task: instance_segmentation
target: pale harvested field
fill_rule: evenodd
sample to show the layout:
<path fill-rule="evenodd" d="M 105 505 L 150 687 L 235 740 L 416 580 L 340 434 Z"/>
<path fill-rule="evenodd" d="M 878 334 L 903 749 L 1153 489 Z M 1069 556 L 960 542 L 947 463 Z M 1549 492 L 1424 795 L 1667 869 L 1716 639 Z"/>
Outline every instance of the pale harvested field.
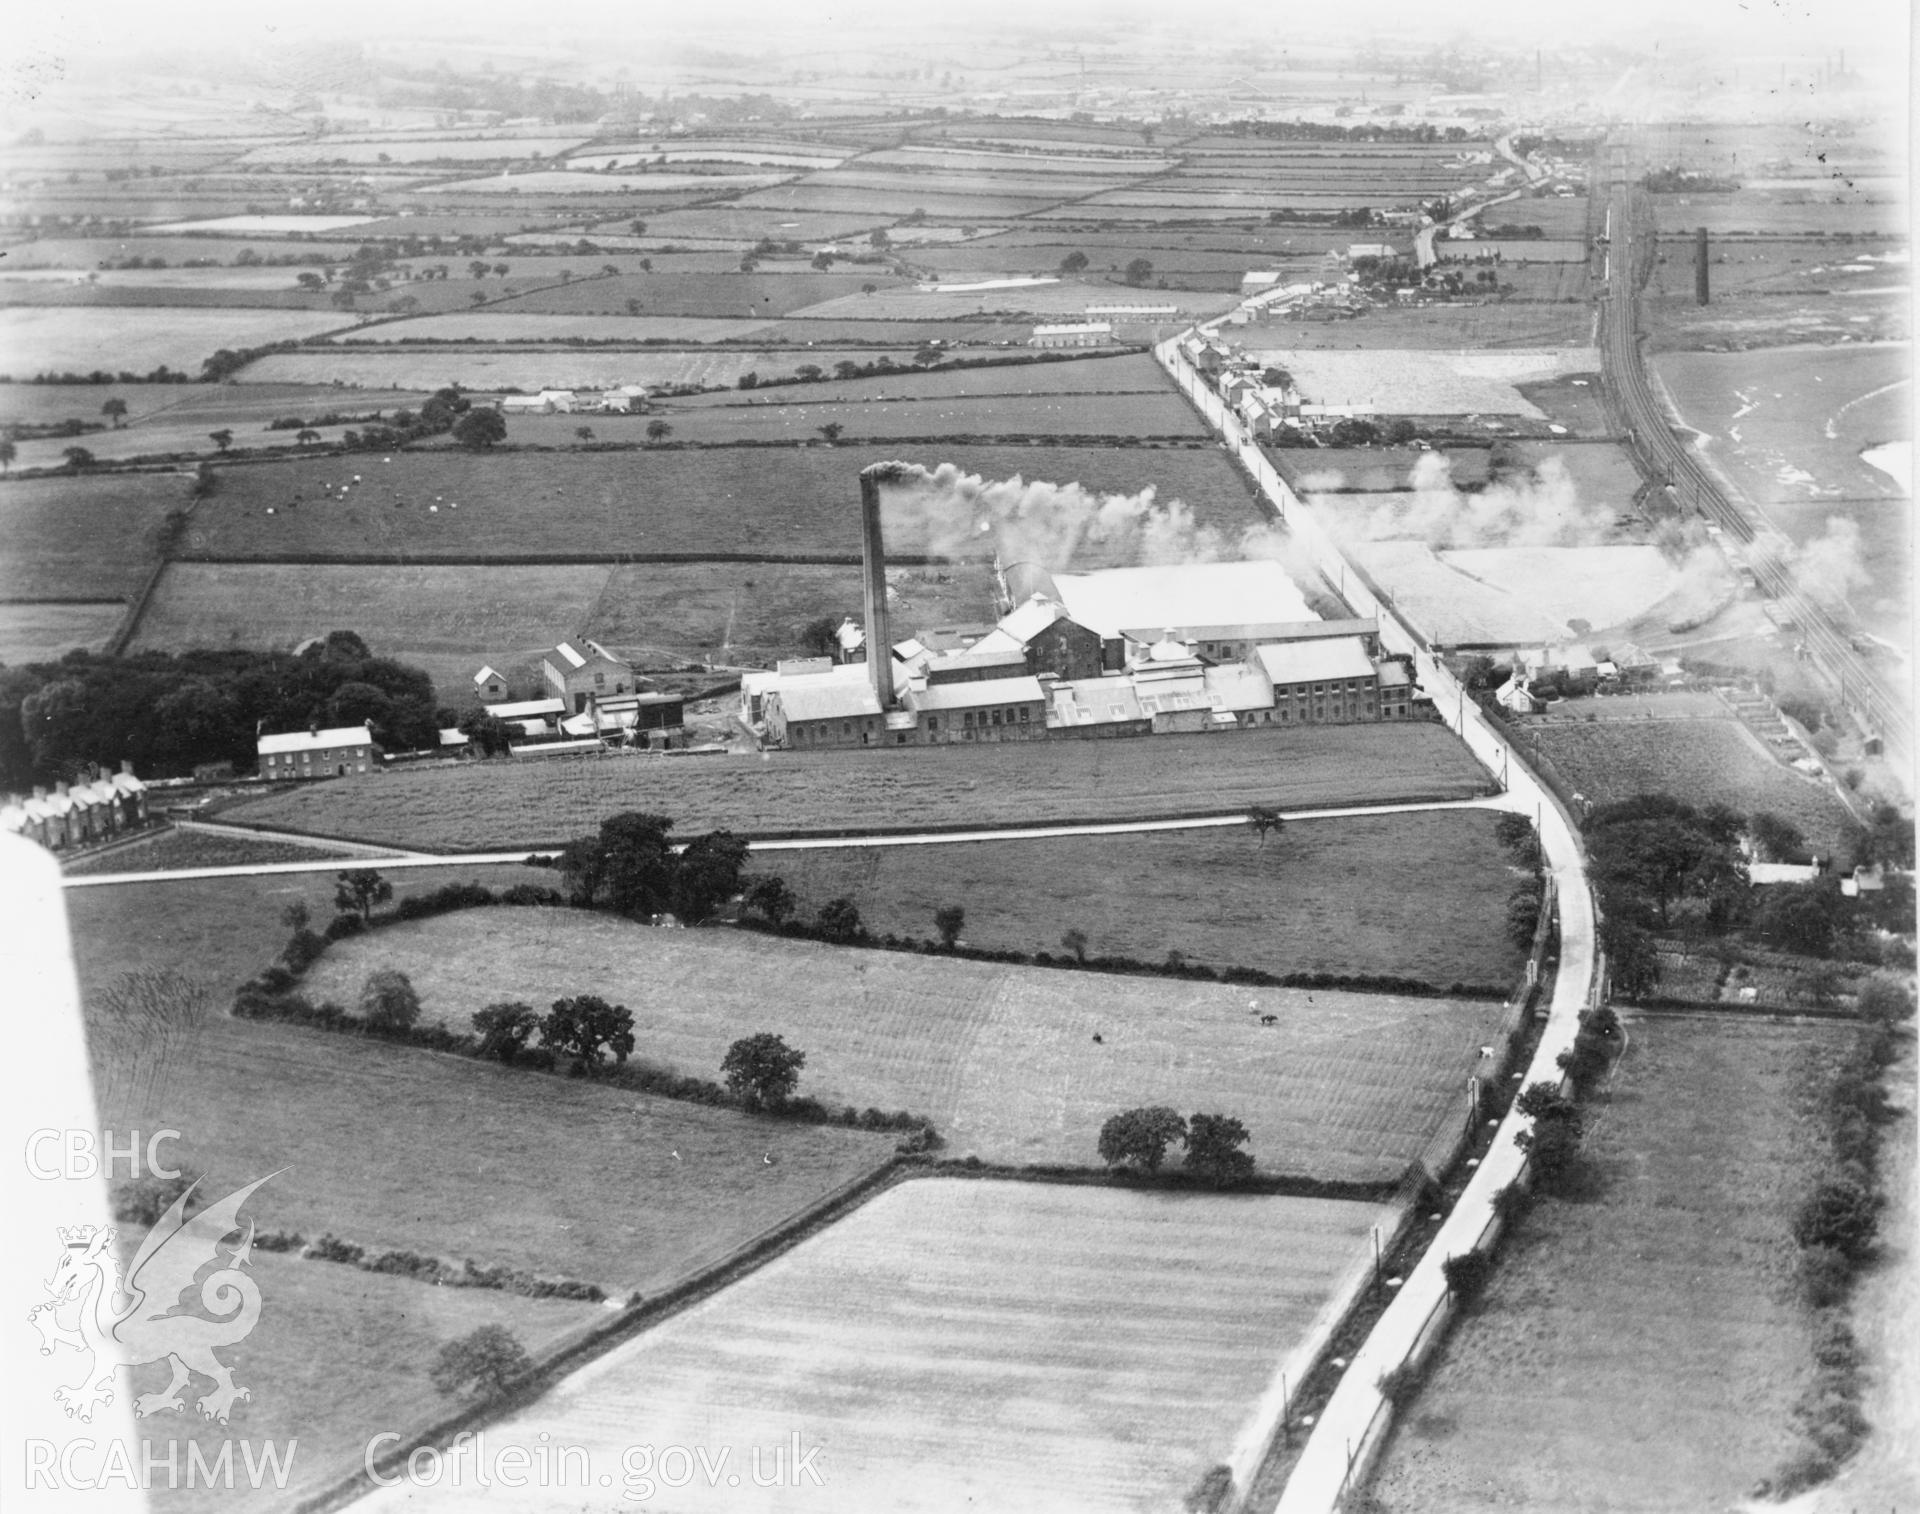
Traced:
<path fill-rule="evenodd" d="M 235 349 L 312 335 L 347 323 L 341 313 L 246 309 L 140 308 L 116 309 L 109 320 L 87 307 L 14 307 L 0 310 L 0 370 L 19 380 L 41 372 L 130 371 L 143 374 L 162 365 L 197 375 L 201 362 L 220 348 Z"/>
<path fill-rule="evenodd" d="M 1517 645 L 1530 642 L 1549 643 L 1566 637 L 1565 622 L 1524 595 L 1475 580 L 1447 563 L 1422 541 L 1390 540 L 1375 542 L 1350 541 L 1349 546 L 1373 580 L 1428 640 L 1445 645 Z"/>
<path fill-rule="evenodd" d="M 638 1060 L 714 1079 L 729 1043 L 742 1036 L 772 1030 L 809 1056 L 799 1089 L 831 1105 L 909 1110 L 932 1118 L 951 1156 L 1094 1167 L 1098 1128 L 1111 1113 L 1145 1103 L 1234 1113 L 1249 1126 L 1253 1157 L 1265 1171 L 1358 1181 L 1395 1181 L 1446 1121 L 1463 1115 L 1465 1082 L 1503 1009 L 1498 1002 L 1272 989 L 1020 967 L 841 947 L 725 930 L 669 931 L 586 910 L 478 910 L 397 926 L 333 947 L 304 981 L 310 998 L 352 1004 L 367 973 L 386 966 L 406 971 L 422 998 L 422 1019 L 466 1027 L 473 1012 L 504 999 L 544 1006 L 562 994 L 594 993 L 633 1011 Z"/>
<path fill-rule="evenodd" d="M 1445 564 L 1532 604 L 1539 612 L 1566 621 L 1583 620 L 1595 631 L 1623 624 L 1646 613 L 1681 585 L 1679 568 L 1652 545 L 1619 545 L 1580 547 L 1523 547 L 1453 550 L 1441 554 Z"/>
<path fill-rule="evenodd" d="M 656 1446 L 730 1447 L 738 1486 L 699 1474 L 670 1501 L 683 1510 L 1101 1511 L 1172 1508 L 1210 1466 L 1222 1461 L 1276 1369 L 1304 1367 L 1302 1347 L 1342 1286 L 1368 1264 L 1369 1226 L 1387 1222 L 1384 1207 L 1330 1201 L 1157 1195 L 956 1180 L 920 1180 L 896 1188 L 713 1299 L 651 1330 L 563 1381 L 543 1399 L 488 1430 L 500 1443 L 534 1445 L 539 1434 L 588 1449 L 594 1476 L 617 1471 L 624 1448 L 643 1438 Z M 756 1447 L 770 1476 L 773 1444 L 817 1446 L 822 1486 L 778 1492 L 751 1486 Z M 581 1506 L 577 1484 L 486 1498 L 487 1509 L 557 1511 Z M 463 1509 L 473 1495 L 445 1489 L 381 1494 L 368 1507 Z"/>
<path fill-rule="evenodd" d="M 1304 397 L 1313 402 L 1336 404 L 1371 402 L 1385 412 L 1426 415 L 1488 413 L 1543 418 L 1542 413 L 1515 390 L 1515 382 L 1550 378 L 1562 372 L 1589 372 L 1597 366 L 1589 349 L 1502 352 L 1498 354 L 1382 349 L 1360 351 L 1267 350 L 1253 354 L 1259 361 L 1291 371 Z"/>
<path fill-rule="evenodd" d="M 229 817 L 243 823 L 433 850 L 474 850 L 553 845 L 592 831 L 610 814 L 639 808 L 676 816 L 683 834 L 724 827 L 743 834 L 860 834 L 877 828 L 966 827 L 1244 812 L 1254 802 L 1294 808 L 1476 796 L 1492 785 L 1463 744 L 1437 723 L 1384 723 L 1097 741 L 1071 740 L 931 748 L 664 759 L 616 755 L 524 765 L 502 760 L 438 772 L 395 772 L 361 784 L 318 785 L 237 805 Z"/>

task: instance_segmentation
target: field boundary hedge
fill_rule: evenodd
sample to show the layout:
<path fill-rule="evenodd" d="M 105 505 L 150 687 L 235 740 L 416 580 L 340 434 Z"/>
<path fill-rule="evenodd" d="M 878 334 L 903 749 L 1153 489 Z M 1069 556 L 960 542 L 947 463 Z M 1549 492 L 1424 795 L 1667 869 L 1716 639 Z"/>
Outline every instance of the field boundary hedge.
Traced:
<path fill-rule="evenodd" d="M 702 1301 L 805 1240 L 907 1177 L 899 1157 L 892 1156 L 788 1217 L 739 1244 L 726 1255 L 649 1298 L 632 1303 L 610 1320 L 588 1326 L 536 1355 L 531 1366 L 499 1393 L 431 1422 L 378 1457 L 370 1468 L 363 1461 L 351 1472 L 295 1505 L 296 1514 L 322 1514 L 357 1501 L 371 1489 L 373 1472 L 389 1476 L 403 1469 L 413 1452 L 424 1447 L 444 1448 L 462 1432 L 474 1431 L 534 1402 L 568 1373 Z"/>
<path fill-rule="evenodd" d="M 342 911 L 322 935 L 302 926 L 295 930 L 277 961 L 235 990 L 230 1010 L 233 1018 L 291 1023 L 318 1030 L 385 1041 L 472 1060 L 493 1061 L 478 1034 L 456 1030 L 449 1025 L 379 1024 L 329 1001 L 316 1005 L 297 991 L 298 983 L 334 942 L 395 925 L 473 908 L 566 906 L 559 892 L 524 883 L 498 893 L 474 882 L 455 883 L 401 900 L 393 910 L 369 918 Z M 739 1094 L 710 1080 L 625 1061 L 598 1067 L 588 1076 L 604 1085 L 676 1101 L 761 1114 L 777 1120 L 903 1135 L 897 1149 L 903 1154 L 935 1150 L 943 1143 L 930 1119 L 904 1110 L 833 1108 L 810 1096 L 789 1098 L 777 1108 L 755 1111 Z M 567 1076 L 552 1049 L 524 1047 L 498 1061 L 528 1075 Z"/>

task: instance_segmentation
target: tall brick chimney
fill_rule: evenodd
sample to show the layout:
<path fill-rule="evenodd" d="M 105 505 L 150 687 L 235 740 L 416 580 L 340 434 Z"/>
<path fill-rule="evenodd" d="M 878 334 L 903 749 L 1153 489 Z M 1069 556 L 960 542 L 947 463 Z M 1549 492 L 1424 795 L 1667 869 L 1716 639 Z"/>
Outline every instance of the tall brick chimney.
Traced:
<path fill-rule="evenodd" d="M 864 603 L 864 629 L 869 678 L 881 710 L 890 710 L 895 703 L 885 572 L 885 548 L 881 517 L 881 485 L 895 481 L 905 472 L 907 464 L 884 461 L 865 468 L 860 475 Z"/>

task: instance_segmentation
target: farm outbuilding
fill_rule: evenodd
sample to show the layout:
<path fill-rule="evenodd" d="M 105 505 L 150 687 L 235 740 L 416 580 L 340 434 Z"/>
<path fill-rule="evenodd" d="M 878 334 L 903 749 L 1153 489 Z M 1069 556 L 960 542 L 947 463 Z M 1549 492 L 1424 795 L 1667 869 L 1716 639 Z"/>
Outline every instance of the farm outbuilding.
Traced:
<path fill-rule="evenodd" d="M 592 701 L 636 692 L 636 684 L 632 666 L 608 653 L 598 642 L 586 641 L 583 647 L 564 640 L 543 656 L 542 671 L 546 682 L 575 714 L 585 711 Z"/>

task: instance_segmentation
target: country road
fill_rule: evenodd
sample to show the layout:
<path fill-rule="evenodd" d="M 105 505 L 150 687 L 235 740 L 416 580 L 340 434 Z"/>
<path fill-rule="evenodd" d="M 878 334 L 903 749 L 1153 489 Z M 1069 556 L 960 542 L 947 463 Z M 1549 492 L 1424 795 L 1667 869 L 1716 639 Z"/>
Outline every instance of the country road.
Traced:
<path fill-rule="evenodd" d="M 1154 355 L 1249 474 L 1300 549 L 1359 616 L 1377 616 L 1384 645 L 1413 656 L 1418 684 L 1433 699 L 1436 710 L 1505 788 L 1510 808 L 1533 815 L 1558 899 L 1560 961 L 1544 1027 L 1525 1080 L 1562 1080 L 1557 1057 L 1572 1046 L 1580 1013 L 1597 1000 L 1603 974 L 1594 905 L 1586 878 L 1584 849 L 1574 820 L 1483 716 L 1413 623 L 1373 586 L 1272 466 L 1221 398 L 1187 360 L 1176 338 L 1157 347 Z M 1445 1258 L 1488 1245 L 1501 1229 L 1493 1197 L 1522 1174 L 1525 1159 L 1513 1136 L 1528 1123 L 1516 1108 L 1510 1112 L 1438 1234 L 1344 1372 L 1290 1474 L 1276 1514 L 1332 1514 L 1384 1444 L 1394 1411 L 1376 1384 L 1429 1342 L 1453 1310 L 1442 1267 Z M 1278 1431 L 1277 1424 L 1257 1418 L 1241 1428 L 1228 1458 L 1239 1509 Z"/>
<path fill-rule="evenodd" d="M 961 831 L 772 839 L 750 842 L 749 853 L 918 846 L 1109 835 L 1123 835 L 1243 827 L 1249 823 L 1243 814 L 1156 820 L 1091 822 L 1033 827 L 1006 827 Z M 300 862 L 244 864 L 62 877 L 63 888 L 329 872 L 355 862 L 372 862 L 389 871 L 468 866 L 513 865 L 534 857 L 551 860 L 559 855 L 556 850 L 539 848 L 480 853 L 381 852 L 360 844 L 353 857 Z M 1516 809 L 1519 803 L 1508 792 L 1485 797 L 1461 800 L 1378 804 L 1280 812 L 1284 823 L 1439 811 Z M 345 846 L 328 838 L 194 823 L 192 829 L 249 840 L 295 841 L 317 847 Z"/>
<path fill-rule="evenodd" d="M 1638 320 L 1638 290 L 1644 266 L 1650 264 L 1653 249 L 1640 221 L 1642 192 L 1631 183 L 1626 148 L 1615 146 L 1610 177 L 1607 279 L 1600 330 L 1605 390 L 1622 430 L 1652 476 L 1671 481 L 1678 503 L 1694 505 L 1739 545 L 1735 551 L 1753 572 L 1762 589 L 1790 610 L 1813 663 L 1837 689 L 1843 703 L 1884 739 L 1899 769 L 1910 769 L 1914 753 L 1912 711 L 1903 695 L 1851 646 L 1848 635 L 1826 608 L 1802 592 L 1776 545 L 1786 541 L 1760 510 L 1676 433 L 1678 418 L 1655 391 L 1644 362 Z"/>

